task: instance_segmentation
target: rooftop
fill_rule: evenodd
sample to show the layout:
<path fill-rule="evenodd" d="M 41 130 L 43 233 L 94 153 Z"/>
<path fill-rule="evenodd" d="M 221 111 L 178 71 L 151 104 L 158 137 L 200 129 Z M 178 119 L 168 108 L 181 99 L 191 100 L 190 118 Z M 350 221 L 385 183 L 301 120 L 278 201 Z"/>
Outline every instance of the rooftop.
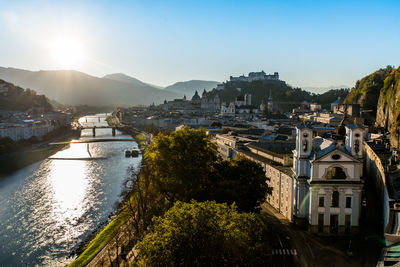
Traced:
<path fill-rule="evenodd" d="M 265 163 L 284 173 L 289 176 L 292 176 L 293 174 L 292 168 L 287 166 L 284 166 L 280 165 L 273 161 L 253 153 L 247 150 L 243 149 L 237 149 L 238 152 L 243 154 L 256 160 L 257 161 Z"/>

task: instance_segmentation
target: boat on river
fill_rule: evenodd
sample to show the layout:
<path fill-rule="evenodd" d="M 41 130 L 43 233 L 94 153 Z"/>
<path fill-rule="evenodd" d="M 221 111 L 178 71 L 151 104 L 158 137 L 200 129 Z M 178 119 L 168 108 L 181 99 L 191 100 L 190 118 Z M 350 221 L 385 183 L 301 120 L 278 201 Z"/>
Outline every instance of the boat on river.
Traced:
<path fill-rule="evenodd" d="M 133 149 L 129 152 L 131 152 L 131 156 L 134 157 L 138 157 L 140 152 L 140 150 L 136 148 Z"/>

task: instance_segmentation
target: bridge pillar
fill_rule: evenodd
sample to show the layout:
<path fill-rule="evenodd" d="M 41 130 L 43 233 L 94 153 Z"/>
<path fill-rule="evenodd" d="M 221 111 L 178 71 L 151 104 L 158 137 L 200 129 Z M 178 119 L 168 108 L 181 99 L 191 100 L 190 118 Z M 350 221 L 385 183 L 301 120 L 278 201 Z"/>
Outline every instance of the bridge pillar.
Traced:
<path fill-rule="evenodd" d="M 94 126 L 92 130 L 93 136 L 94 138 L 96 135 L 96 126 Z"/>
<path fill-rule="evenodd" d="M 112 136 L 115 136 L 116 134 L 116 129 L 114 126 L 112 129 Z"/>

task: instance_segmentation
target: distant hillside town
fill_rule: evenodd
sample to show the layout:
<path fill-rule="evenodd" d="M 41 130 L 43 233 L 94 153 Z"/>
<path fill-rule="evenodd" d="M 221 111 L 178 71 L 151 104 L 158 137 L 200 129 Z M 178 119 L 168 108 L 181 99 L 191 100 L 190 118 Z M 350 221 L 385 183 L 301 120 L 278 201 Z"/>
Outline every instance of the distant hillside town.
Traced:
<path fill-rule="evenodd" d="M 24 90 L 24 89 L 7 82 L 0 80 L 0 102 L 1 106 L 0 113 L 0 140 L 4 138 L 8 138 L 16 142 L 23 140 L 28 140 L 34 138 L 39 140 L 48 134 L 60 128 L 65 127 L 69 128 L 71 124 L 70 114 L 62 113 L 64 112 L 54 111 L 48 99 L 43 95 L 38 95 L 35 91 L 28 89 Z"/>

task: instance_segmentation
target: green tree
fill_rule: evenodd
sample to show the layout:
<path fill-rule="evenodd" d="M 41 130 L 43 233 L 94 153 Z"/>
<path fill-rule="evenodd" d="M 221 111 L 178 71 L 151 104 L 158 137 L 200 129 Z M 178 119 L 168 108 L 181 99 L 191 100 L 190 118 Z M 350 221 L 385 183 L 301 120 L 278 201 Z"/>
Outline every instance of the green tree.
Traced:
<path fill-rule="evenodd" d="M 168 134 L 160 133 L 146 149 L 145 160 L 151 169 L 152 174 L 159 191 L 164 197 L 172 203 L 177 200 L 185 201 L 189 201 L 194 198 L 203 190 L 203 186 L 210 172 L 210 167 L 217 159 L 217 147 L 215 143 L 211 142 L 211 136 L 207 135 L 204 129 L 196 130 L 186 127 Z"/>
<path fill-rule="evenodd" d="M 210 175 L 210 185 L 207 191 L 208 199 L 215 200 L 220 203 L 226 203 L 230 204 L 235 202 L 240 211 L 253 212 L 259 210 L 260 206 L 265 200 L 267 194 L 271 194 L 272 188 L 267 185 L 268 178 L 266 178 L 265 173 L 261 165 L 242 156 L 237 156 L 236 158 L 230 161 L 220 161 L 214 165 L 214 169 Z"/>
<path fill-rule="evenodd" d="M 137 246 L 138 252 L 138 266 L 144 266 L 260 266 L 265 265 L 267 246 L 263 238 L 263 227 L 253 214 L 237 212 L 234 205 L 220 204 L 213 202 L 193 202 L 189 203 L 178 202 L 161 217 L 153 218 L 154 225 L 152 229 Z"/>

